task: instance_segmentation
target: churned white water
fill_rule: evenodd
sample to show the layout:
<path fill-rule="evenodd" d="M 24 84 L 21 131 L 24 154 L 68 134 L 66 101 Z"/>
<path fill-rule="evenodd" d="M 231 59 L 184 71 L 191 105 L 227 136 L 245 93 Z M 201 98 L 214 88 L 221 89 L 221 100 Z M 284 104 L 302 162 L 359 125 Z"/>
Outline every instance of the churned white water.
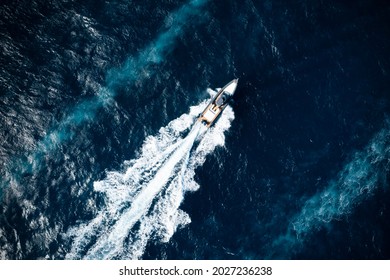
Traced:
<path fill-rule="evenodd" d="M 190 216 L 179 208 L 186 192 L 198 190 L 199 186 L 194 180 L 195 169 L 204 163 L 206 156 L 212 152 L 217 146 L 223 146 L 225 141 L 224 132 L 229 128 L 234 116 L 233 110 L 228 106 L 214 127 L 208 128 L 195 121 L 207 104 L 207 100 L 200 104 L 191 108 L 189 113 L 181 116 L 160 129 L 158 134 L 146 138 L 137 158 L 124 163 L 124 171 L 116 171 L 108 172 L 106 178 L 101 181 L 94 182 L 94 190 L 101 193 L 104 198 L 104 207 L 98 210 L 96 217 L 89 222 L 78 225 L 67 232 L 66 237 L 72 241 L 72 248 L 65 258 L 72 259 L 108 259 L 127 258 L 136 259 L 142 257 L 145 248 L 149 240 L 158 240 L 162 242 L 167 242 L 178 228 L 191 222 Z"/>

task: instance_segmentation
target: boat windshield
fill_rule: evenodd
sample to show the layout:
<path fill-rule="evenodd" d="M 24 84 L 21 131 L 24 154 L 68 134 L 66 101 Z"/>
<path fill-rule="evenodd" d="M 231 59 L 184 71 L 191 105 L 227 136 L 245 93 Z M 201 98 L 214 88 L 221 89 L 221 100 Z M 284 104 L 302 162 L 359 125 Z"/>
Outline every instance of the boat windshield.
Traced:
<path fill-rule="evenodd" d="M 226 103 L 227 97 L 225 93 L 223 93 L 222 96 L 221 96 L 216 100 L 216 104 L 217 106 L 221 106 Z"/>

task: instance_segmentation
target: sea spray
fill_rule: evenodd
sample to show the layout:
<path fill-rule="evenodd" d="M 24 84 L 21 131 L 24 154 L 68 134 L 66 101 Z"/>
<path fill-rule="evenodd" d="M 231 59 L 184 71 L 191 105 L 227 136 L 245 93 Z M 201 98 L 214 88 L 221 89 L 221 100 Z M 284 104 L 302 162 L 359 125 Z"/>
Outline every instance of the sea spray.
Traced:
<path fill-rule="evenodd" d="M 130 207 L 122 212 L 121 215 L 113 227 L 107 235 L 100 237 L 98 242 L 96 244 L 87 254 L 86 258 L 91 259 L 107 259 L 115 257 L 121 249 L 124 240 L 127 236 L 129 232 L 138 221 L 146 214 L 151 205 L 154 198 L 162 191 L 163 191 L 165 186 L 176 173 L 176 165 L 180 163 L 185 166 L 186 162 L 182 162 L 186 154 L 189 153 L 199 130 L 199 126 L 197 126 L 186 138 L 182 140 L 179 147 L 175 151 L 158 170 L 155 174 L 150 176 L 150 181 L 143 185 L 132 201 Z"/>
<path fill-rule="evenodd" d="M 194 180 L 195 168 L 204 163 L 207 155 L 220 145 L 224 145 L 224 132 L 229 128 L 234 116 L 232 109 L 228 106 L 214 127 L 209 129 L 195 120 L 208 103 L 206 101 L 191 108 L 189 114 L 185 114 L 169 123 L 166 127 L 162 127 L 157 135 L 147 137 L 137 158 L 124 163 L 124 171 L 120 172 L 116 171 L 108 172 L 105 180 L 94 182 L 94 189 L 104 197 L 104 206 L 98 210 L 97 216 L 90 221 L 76 226 L 69 230 L 65 236 L 71 243 L 71 251 L 66 255 L 66 259 L 117 259 L 125 258 L 140 259 L 149 240 L 169 241 L 176 229 L 187 224 L 191 221 L 189 215 L 179 208 L 186 192 L 198 190 L 199 186 Z"/>

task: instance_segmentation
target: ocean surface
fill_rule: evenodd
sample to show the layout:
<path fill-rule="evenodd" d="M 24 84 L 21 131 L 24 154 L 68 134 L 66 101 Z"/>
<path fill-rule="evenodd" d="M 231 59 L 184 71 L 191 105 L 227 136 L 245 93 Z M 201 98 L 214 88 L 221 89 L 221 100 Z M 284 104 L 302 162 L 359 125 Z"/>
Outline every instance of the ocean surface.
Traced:
<path fill-rule="evenodd" d="M 107 0 L 82 1 L 68 0 L 1 1 L 0 13 L 0 259 L 390 259 L 390 2 L 373 0 L 339 1 L 253 1 L 171 0 L 167 1 Z M 238 88 L 231 103 L 214 126 L 208 129 L 195 121 L 216 91 L 234 78 L 239 78 Z"/>

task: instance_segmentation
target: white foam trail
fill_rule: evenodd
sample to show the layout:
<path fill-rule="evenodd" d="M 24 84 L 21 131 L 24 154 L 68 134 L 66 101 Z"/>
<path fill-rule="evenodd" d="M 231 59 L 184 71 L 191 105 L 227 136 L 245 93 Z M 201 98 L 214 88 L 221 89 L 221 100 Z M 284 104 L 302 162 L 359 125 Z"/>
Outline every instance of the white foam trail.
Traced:
<path fill-rule="evenodd" d="M 189 114 L 185 114 L 169 123 L 166 127 L 162 127 L 157 135 L 147 137 L 137 159 L 125 162 L 125 172 L 108 172 L 107 178 L 94 184 L 94 189 L 102 194 L 105 200 L 105 205 L 93 220 L 73 228 L 66 235 L 72 242 L 72 248 L 65 258 L 72 259 L 106 259 L 129 258 L 134 259 L 141 258 L 147 244 L 151 239 L 166 242 L 170 239 L 178 227 L 188 224 L 191 220 L 188 214 L 179 209 L 185 192 L 198 190 L 199 186 L 194 180 L 195 168 L 205 161 L 207 155 L 220 145 L 224 145 L 224 132 L 229 128 L 234 116 L 232 109 L 228 106 L 215 126 L 207 130 L 203 125 L 195 122 L 197 117 L 207 104 L 206 100 L 197 106 L 192 107 Z M 182 138 L 182 135 L 189 131 L 186 137 Z"/>
<path fill-rule="evenodd" d="M 129 231 L 134 225 L 147 211 L 156 195 L 162 190 L 170 178 L 174 175 L 175 167 L 189 151 L 193 144 L 200 128 L 199 124 L 185 139 L 182 143 L 167 161 L 157 172 L 152 179 L 139 193 L 134 199 L 131 204 L 131 207 L 124 212 L 114 226 L 111 232 L 109 232 L 108 236 L 104 236 L 98 244 L 88 253 L 87 258 L 92 259 L 111 258 L 116 256 L 124 240 L 127 236 Z"/>

